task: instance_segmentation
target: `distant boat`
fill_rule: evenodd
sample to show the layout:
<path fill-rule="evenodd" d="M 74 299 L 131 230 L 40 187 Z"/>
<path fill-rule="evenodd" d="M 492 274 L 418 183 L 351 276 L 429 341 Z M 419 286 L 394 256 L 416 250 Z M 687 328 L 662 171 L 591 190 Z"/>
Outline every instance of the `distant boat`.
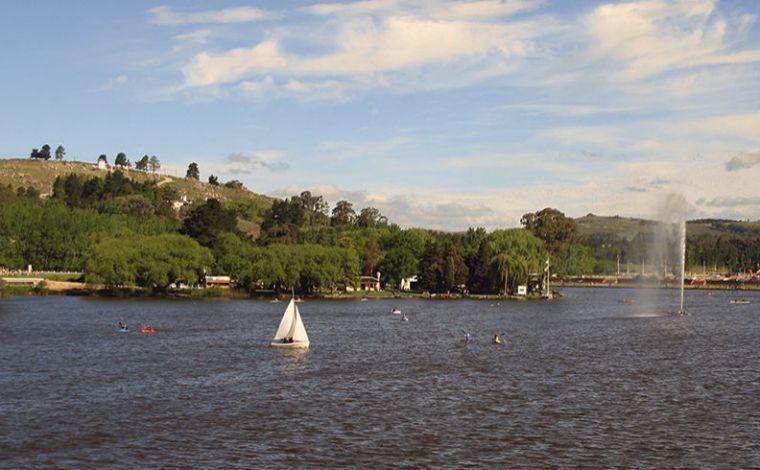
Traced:
<path fill-rule="evenodd" d="M 729 301 L 732 304 L 750 304 L 750 300 L 744 299 L 733 299 Z"/>
<path fill-rule="evenodd" d="M 400 318 L 401 321 L 403 322 L 407 322 L 409 321 L 408 317 L 404 314 L 402 314 Z"/>
<path fill-rule="evenodd" d="M 618 303 L 625 304 L 635 304 L 635 300 L 630 298 L 622 298 L 618 300 Z"/>
<path fill-rule="evenodd" d="M 141 324 L 139 324 L 138 327 L 139 331 L 144 334 L 152 334 L 158 332 L 158 330 L 154 327 Z"/>
<path fill-rule="evenodd" d="M 400 309 L 398 308 L 393 308 L 391 312 L 393 314 L 397 315 L 401 315 L 402 313 Z"/>
<path fill-rule="evenodd" d="M 281 348 L 308 348 L 310 344 L 306 330 L 301 318 L 295 299 L 292 297 L 283 315 L 280 323 L 270 346 Z"/>

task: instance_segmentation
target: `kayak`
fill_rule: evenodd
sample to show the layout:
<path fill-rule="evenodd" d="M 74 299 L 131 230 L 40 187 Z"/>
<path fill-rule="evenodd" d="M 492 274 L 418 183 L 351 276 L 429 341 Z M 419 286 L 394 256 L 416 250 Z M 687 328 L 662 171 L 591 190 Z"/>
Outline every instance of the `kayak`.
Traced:
<path fill-rule="evenodd" d="M 139 324 L 139 330 L 141 333 L 148 334 L 156 333 L 158 330 L 155 328 L 151 326 L 146 326 L 141 324 L 140 326 Z"/>

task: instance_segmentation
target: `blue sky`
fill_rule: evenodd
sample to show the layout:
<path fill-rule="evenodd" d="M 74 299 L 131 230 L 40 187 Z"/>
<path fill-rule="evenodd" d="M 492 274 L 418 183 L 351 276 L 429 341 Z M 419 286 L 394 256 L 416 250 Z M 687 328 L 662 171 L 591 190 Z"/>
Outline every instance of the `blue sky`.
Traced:
<path fill-rule="evenodd" d="M 145 154 L 158 156 L 168 170 L 182 175 L 190 162 L 198 162 L 204 181 L 212 173 L 224 180 L 239 179 L 252 191 L 284 197 L 309 189 L 333 203 L 346 198 L 358 208 L 373 205 L 398 224 L 455 230 L 477 225 L 492 228 L 517 226 L 521 214 L 551 205 L 574 217 L 587 214 L 653 217 L 659 202 L 671 191 L 685 195 L 691 217 L 760 218 L 760 2 L 695 0 L 618 2 L 529 0 L 301 2 L 83 0 L 19 2 L 0 0 L 0 104 L 0 157 L 26 157 L 34 146 L 64 144 L 70 159 L 93 161 L 103 152 L 112 159 L 121 150 L 134 160 Z"/>

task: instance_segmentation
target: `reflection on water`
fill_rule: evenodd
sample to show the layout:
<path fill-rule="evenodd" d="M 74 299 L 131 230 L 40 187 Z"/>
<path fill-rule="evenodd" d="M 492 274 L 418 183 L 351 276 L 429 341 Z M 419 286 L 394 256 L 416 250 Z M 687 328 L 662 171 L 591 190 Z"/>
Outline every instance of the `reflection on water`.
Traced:
<path fill-rule="evenodd" d="M 731 293 L 687 291 L 688 317 L 652 315 L 643 318 L 638 305 L 618 302 L 637 294 L 623 289 L 567 289 L 565 298 L 553 302 L 401 301 L 308 301 L 300 309 L 312 343 L 309 350 L 281 350 L 268 347 L 285 305 L 251 301 L 104 300 L 61 297 L 0 299 L 0 467 L 167 466 L 194 467 L 347 467 L 619 466 L 748 467 L 760 465 L 760 367 L 757 355 L 760 333 L 759 294 L 742 295 L 753 304 L 729 304 Z M 154 335 L 115 332 L 117 322 L 154 324 L 160 331 Z M 670 305 L 670 291 L 652 291 L 656 305 Z M 389 313 L 397 305 L 411 319 L 408 323 Z M 504 345 L 491 344 L 493 332 L 504 332 Z M 462 332 L 473 333 L 475 340 L 465 345 Z"/>

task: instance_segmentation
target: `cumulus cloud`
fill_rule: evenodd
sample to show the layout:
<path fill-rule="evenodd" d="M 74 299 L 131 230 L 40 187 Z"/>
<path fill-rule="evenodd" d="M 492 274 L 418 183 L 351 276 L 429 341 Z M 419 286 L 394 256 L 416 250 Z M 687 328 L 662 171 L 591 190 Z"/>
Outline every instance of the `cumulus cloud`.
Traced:
<path fill-rule="evenodd" d="M 270 18 L 274 15 L 263 10 L 253 7 L 235 7 L 216 10 L 210 10 L 188 13 L 178 12 L 167 6 L 158 6 L 148 10 L 151 23 L 161 25 L 175 26 L 195 24 L 214 23 L 233 23 L 258 21 Z"/>
<path fill-rule="evenodd" d="M 736 171 L 750 168 L 756 165 L 760 164 L 760 150 L 752 152 L 741 152 L 735 156 L 725 164 L 726 171 Z"/>
<path fill-rule="evenodd" d="M 223 161 L 226 166 L 225 173 L 232 174 L 250 174 L 259 169 L 264 169 L 272 171 L 283 171 L 288 169 L 289 165 L 285 162 L 281 161 L 281 153 L 274 151 L 261 151 L 257 152 L 245 153 L 241 152 L 229 154 Z"/>

